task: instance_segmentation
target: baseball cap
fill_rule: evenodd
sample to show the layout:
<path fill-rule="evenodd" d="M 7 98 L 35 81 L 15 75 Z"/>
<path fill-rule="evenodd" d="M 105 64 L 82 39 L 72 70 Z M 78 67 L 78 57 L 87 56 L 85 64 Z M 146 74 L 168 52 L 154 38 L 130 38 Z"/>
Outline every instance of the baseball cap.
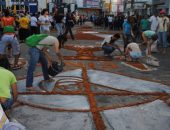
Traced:
<path fill-rule="evenodd" d="M 162 9 L 160 12 L 160 14 L 166 14 L 166 10 Z"/>

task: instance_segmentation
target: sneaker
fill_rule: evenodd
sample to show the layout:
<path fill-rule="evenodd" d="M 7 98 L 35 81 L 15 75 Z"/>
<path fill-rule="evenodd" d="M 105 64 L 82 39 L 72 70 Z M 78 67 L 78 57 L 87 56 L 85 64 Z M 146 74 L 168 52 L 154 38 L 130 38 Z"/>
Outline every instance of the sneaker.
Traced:
<path fill-rule="evenodd" d="M 41 88 L 35 87 L 27 87 L 26 89 L 27 91 L 38 92 L 44 92 L 46 91 L 39 89 Z"/>

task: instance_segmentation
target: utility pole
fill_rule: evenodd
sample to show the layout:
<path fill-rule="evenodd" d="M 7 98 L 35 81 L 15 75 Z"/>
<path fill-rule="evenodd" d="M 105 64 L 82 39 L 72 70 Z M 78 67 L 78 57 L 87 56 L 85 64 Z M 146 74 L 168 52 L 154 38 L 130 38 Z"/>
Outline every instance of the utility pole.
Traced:
<path fill-rule="evenodd" d="M 110 0 L 109 7 L 109 13 L 111 14 L 112 1 L 113 0 Z"/>
<path fill-rule="evenodd" d="M 131 0 L 131 9 L 134 9 L 134 0 Z"/>

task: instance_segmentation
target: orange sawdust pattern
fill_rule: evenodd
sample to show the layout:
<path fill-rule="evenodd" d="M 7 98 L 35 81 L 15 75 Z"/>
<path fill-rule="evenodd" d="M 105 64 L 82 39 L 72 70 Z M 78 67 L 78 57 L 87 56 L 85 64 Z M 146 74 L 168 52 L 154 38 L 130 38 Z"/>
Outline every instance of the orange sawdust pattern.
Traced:
<path fill-rule="evenodd" d="M 118 68 L 118 66 L 114 63 L 111 61 L 107 61 L 103 62 L 101 61 L 96 63 L 90 62 L 88 64 L 88 68 L 90 69 L 101 70 L 106 71 L 110 71 L 110 70 Z"/>
<path fill-rule="evenodd" d="M 96 40 L 97 41 L 104 40 L 104 38 L 91 34 L 84 33 L 78 32 L 74 35 L 74 36 L 76 40 Z M 69 39 L 72 37 L 68 36 Z"/>
<path fill-rule="evenodd" d="M 53 92 L 56 91 L 60 90 L 68 92 L 83 93 L 83 88 L 84 88 L 82 80 L 79 78 L 74 78 L 68 77 L 68 79 L 62 79 L 58 80 L 55 84 L 55 87 L 53 88 Z M 74 89 L 73 87 L 71 91 L 71 85 L 76 85 L 76 89 L 77 90 L 72 90 L 75 89 L 75 87 Z M 68 85 L 62 85 L 62 83 L 69 83 L 69 87 Z"/>
<path fill-rule="evenodd" d="M 77 32 L 81 33 L 87 31 L 95 31 L 92 29 L 85 29 L 79 28 L 81 29 L 77 29 Z"/>
<path fill-rule="evenodd" d="M 143 70 L 147 70 L 149 69 L 145 67 L 142 63 L 138 62 L 124 62 L 127 64 L 139 69 Z"/>
<path fill-rule="evenodd" d="M 145 101 L 138 102 L 126 104 L 121 104 L 113 105 L 105 107 L 99 107 L 98 110 L 100 111 L 114 109 L 123 108 L 128 107 L 137 106 L 151 102 L 155 101 L 159 99 L 159 100 L 163 100 L 164 102 L 166 101 L 162 99 L 166 96 L 165 95 L 159 96 L 157 94 L 157 97 L 156 95 L 154 99 L 150 99 L 149 101 L 149 99 Z M 167 95 L 166 97 L 168 97 Z"/>
<path fill-rule="evenodd" d="M 112 69 L 118 68 L 118 66 L 114 63 L 110 61 L 106 61 L 108 62 L 100 62 L 100 68 L 99 69 L 103 70 L 108 71 Z"/>
<path fill-rule="evenodd" d="M 82 26 L 78 29 L 92 29 L 92 27 L 85 25 L 83 26 Z"/>
<path fill-rule="evenodd" d="M 97 130 L 104 130 L 106 127 L 103 120 L 102 119 L 101 114 L 100 116 L 100 111 L 96 110 L 99 108 L 97 108 L 97 104 L 95 98 L 95 96 L 91 90 L 90 83 L 88 81 L 88 76 L 86 67 L 83 67 L 82 69 L 83 73 L 82 74 L 83 81 L 85 88 L 85 90 L 87 94 L 89 101 L 90 106 L 90 110 L 92 113 L 93 117 Z"/>
<path fill-rule="evenodd" d="M 93 60 L 104 61 L 108 61 L 112 60 L 112 59 L 108 57 L 102 56 L 99 57 L 94 55 L 94 52 L 98 51 L 102 51 L 102 48 L 97 46 L 88 46 L 74 45 L 70 45 L 72 44 L 64 46 L 64 49 L 68 50 L 75 51 L 77 52 L 76 56 L 64 56 L 62 57 L 66 60 Z"/>
<path fill-rule="evenodd" d="M 82 70 L 82 80 L 80 77 L 72 76 L 57 76 L 60 77 L 60 81 L 56 82 L 56 87 L 62 90 L 63 91 L 55 91 L 58 89 L 53 89 L 53 91 L 51 92 L 30 92 L 18 93 L 20 94 L 27 95 L 31 95 L 35 94 L 40 95 L 54 95 L 58 94 L 65 95 L 83 95 L 88 97 L 90 108 L 89 110 L 85 109 L 70 109 L 52 108 L 38 104 L 34 104 L 29 102 L 21 101 L 17 101 L 22 105 L 27 105 L 33 107 L 47 110 L 52 111 L 59 111 L 64 112 L 62 111 L 73 112 L 91 112 L 93 117 L 94 122 L 96 126 L 97 130 L 104 130 L 106 127 L 102 118 L 100 111 L 112 109 L 116 109 L 118 108 L 135 106 L 147 103 L 154 101 L 158 99 L 165 101 L 163 102 L 167 102 L 167 101 L 170 97 L 167 93 L 155 92 L 142 93 L 132 92 L 124 90 L 116 89 L 111 87 L 99 85 L 90 83 L 88 78 L 87 69 L 84 64 L 83 64 L 80 62 L 77 63 L 73 62 L 66 62 L 66 65 L 80 67 Z M 127 104 L 122 103 L 115 105 L 116 104 L 112 104 L 108 106 L 99 107 L 97 106 L 97 102 L 94 97 L 100 95 L 102 95 L 107 96 L 111 95 L 121 96 L 144 96 L 148 95 L 150 96 L 154 96 L 154 98 L 152 99 L 144 99 L 144 101 L 136 101 L 132 103 L 125 103 Z M 75 91 L 72 91 L 68 89 L 69 85 L 67 86 L 61 86 L 60 84 L 64 82 L 70 82 L 65 79 L 71 79 L 73 82 L 75 78 L 76 79 L 74 83 L 77 87 Z M 92 90 L 92 86 L 93 86 L 95 85 L 95 87 L 101 87 L 113 90 L 114 91 L 102 92 L 93 92 Z M 89 62 L 88 67 L 90 66 L 92 68 L 96 66 L 92 63 L 90 63 Z"/>
<path fill-rule="evenodd" d="M 91 69 L 95 69 L 95 64 L 93 62 L 89 62 L 88 64 L 88 68 Z"/>

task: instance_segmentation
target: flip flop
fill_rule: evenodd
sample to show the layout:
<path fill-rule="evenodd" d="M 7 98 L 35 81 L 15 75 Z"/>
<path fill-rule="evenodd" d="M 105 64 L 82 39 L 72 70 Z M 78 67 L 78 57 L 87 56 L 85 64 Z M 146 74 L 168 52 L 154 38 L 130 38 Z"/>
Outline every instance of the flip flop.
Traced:
<path fill-rule="evenodd" d="M 11 67 L 13 71 L 14 70 L 21 69 L 21 66 L 17 65 Z"/>
<path fill-rule="evenodd" d="M 27 86 L 26 91 L 35 92 L 47 92 L 39 88 L 35 87 L 28 87 Z"/>

